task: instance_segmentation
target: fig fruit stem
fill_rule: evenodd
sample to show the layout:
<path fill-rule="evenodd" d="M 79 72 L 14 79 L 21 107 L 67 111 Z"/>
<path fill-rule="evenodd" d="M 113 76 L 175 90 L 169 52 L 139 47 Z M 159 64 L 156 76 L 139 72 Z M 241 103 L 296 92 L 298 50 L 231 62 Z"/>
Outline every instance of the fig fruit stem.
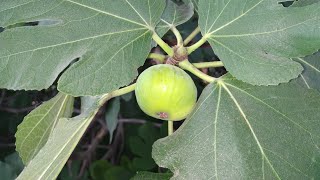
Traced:
<path fill-rule="evenodd" d="M 161 62 L 164 62 L 166 57 L 165 55 L 156 53 L 150 53 L 148 56 L 148 58 L 153 59 L 155 59 Z"/>
<path fill-rule="evenodd" d="M 200 27 L 199 26 L 195 29 L 194 29 L 192 33 L 184 40 L 183 44 L 186 45 L 193 39 L 194 39 L 197 34 L 200 33 Z"/>
<path fill-rule="evenodd" d="M 210 82 L 210 83 L 215 81 L 217 79 L 215 78 L 210 76 L 204 73 L 198 69 L 193 65 L 186 59 L 186 60 L 179 62 L 179 66 L 183 69 L 188 71 L 192 73 L 198 77 L 208 82 Z"/>
<path fill-rule="evenodd" d="M 214 68 L 218 67 L 222 67 L 225 65 L 220 61 L 214 61 L 210 62 L 206 62 L 196 63 L 191 63 L 197 68 L 208 68 L 212 67 Z M 166 55 L 155 53 L 150 53 L 148 56 L 149 59 L 155 59 L 162 63 L 164 62 L 167 57 Z"/>
<path fill-rule="evenodd" d="M 209 62 L 193 63 L 193 65 L 197 68 L 201 68 L 199 69 L 203 68 L 205 68 L 214 67 L 212 68 L 218 67 L 222 67 L 225 65 L 220 61 L 211 61 L 213 62 Z"/>
<path fill-rule="evenodd" d="M 134 84 L 127 86 L 123 88 L 121 88 L 110 93 L 109 93 L 102 95 L 102 96 L 99 101 L 99 105 L 102 106 L 105 102 L 114 97 L 120 96 L 128 93 L 135 90 L 136 85 L 134 82 Z"/>
<path fill-rule="evenodd" d="M 208 35 L 206 35 L 202 37 L 199 41 L 192 45 L 188 47 L 187 48 L 188 54 L 190 54 L 194 51 L 200 47 L 206 42 L 207 42 Z"/>
<path fill-rule="evenodd" d="M 166 43 L 162 40 L 156 32 L 154 32 L 152 36 L 153 40 L 166 52 L 169 56 L 173 56 L 174 52 L 172 48 Z"/>
<path fill-rule="evenodd" d="M 179 46 L 183 46 L 183 39 L 180 33 L 175 26 L 171 26 L 170 28 L 171 30 L 174 34 L 177 40 L 177 45 Z"/>
<path fill-rule="evenodd" d="M 173 121 L 170 121 L 169 119 L 168 124 L 168 135 L 169 137 L 172 133 L 173 134 L 174 129 L 173 128 Z"/>

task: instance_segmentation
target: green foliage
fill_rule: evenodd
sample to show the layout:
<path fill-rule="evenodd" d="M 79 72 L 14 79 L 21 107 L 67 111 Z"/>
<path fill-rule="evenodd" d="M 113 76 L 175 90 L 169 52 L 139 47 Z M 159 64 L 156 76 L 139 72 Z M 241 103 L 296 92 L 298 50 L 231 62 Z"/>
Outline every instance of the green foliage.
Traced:
<path fill-rule="evenodd" d="M 95 95 L 110 92 L 131 82 L 137 74 L 136 70 L 145 60 L 150 50 L 152 31 L 159 21 L 165 6 L 165 1 L 152 0 L 116 1 L 111 0 L 105 1 L 61 1 L 42 0 L 38 2 L 26 1 L 10 1 L 6 0 L 0 11 L 0 26 L 5 27 L 22 21 L 55 20 L 56 24 L 48 26 L 34 26 L 31 32 L 29 27 L 8 29 L 0 34 L 0 72 L 5 75 L 0 80 L 0 87 L 17 90 L 18 89 L 37 90 L 48 88 L 65 68 L 76 58 L 81 58 L 63 73 L 58 83 L 58 90 L 73 95 Z M 32 81 L 25 81 L 25 79 L 32 79 Z"/>
<path fill-rule="evenodd" d="M 0 169 L 1 179 L 4 180 L 11 180 L 16 178 L 22 170 L 24 166 L 21 159 L 17 153 L 13 153 L 5 157 L 4 161 L 0 161 Z"/>
<path fill-rule="evenodd" d="M 303 58 L 294 58 L 294 60 L 300 63 L 304 67 L 304 71 L 303 72 L 300 76 L 302 77 L 300 78 L 301 84 L 302 84 L 308 88 L 316 89 L 320 91 L 320 53 L 318 52 L 314 54 Z"/>
<path fill-rule="evenodd" d="M 143 125 L 138 129 L 138 136 L 134 136 L 129 138 L 129 143 L 130 149 L 133 154 L 137 156 L 133 160 L 133 165 L 137 171 L 145 170 L 151 170 L 156 167 L 156 165 L 151 155 L 152 145 L 156 140 L 162 137 L 159 130 L 151 124 L 147 123 Z"/>
<path fill-rule="evenodd" d="M 294 0 L 293 6 L 296 7 L 294 6 L 299 7 L 304 6 L 311 5 L 315 3 L 319 3 L 320 1 L 318 0 L 309 0 L 307 1 L 303 0 L 305 1 L 300 0 L 296 0 L 295 2 Z"/>
<path fill-rule="evenodd" d="M 110 163 L 109 162 L 104 160 L 99 160 L 101 161 L 96 161 L 95 163 L 91 165 L 90 170 L 91 176 L 93 180 L 118 180 L 129 179 L 131 176 L 132 178 L 133 172 L 124 164 L 120 164 L 120 166 L 115 166 Z"/>
<path fill-rule="evenodd" d="M 159 166 L 169 168 L 175 175 L 173 179 L 260 179 L 316 179 L 319 175 L 320 168 L 319 164 L 320 124 L 320 95 L 318 91 L 308 90 L 295 81 L 277 86 L 264 87 L 250 85 L 237 80 L 228 74 L 219 82 L 208 85 L 203 92 L 194 111 L 179 129 L 173 135 L 157 141 L 153 147 L 153 157 Z"/>
<path fill-rule="evenodd" d="M 305 6 L 297 8 L 292 7 L 286 8 L 274 1 L 262 0 L 254 0 L 244 4 L 243 1 L 233 1 L 203 0 L 199 2 L 199 23 L 203 36 L 207 36 L 208 40 L 214 51 L 223 62 L 227 70 L 238 79 L 256 85 L 276 85 L 290 80 L 297 77 L 301 73 L 303 69 L 300 64 L 291 60 L 292 57 L 302 57 L 318 50 L 320 42 L 320 29 L 318 28 L 320 24 L 320 5 L 309 6 Z"/>
<path fill-rule="evenodd" d="M 73 111 L 73 104 L 74 98 L 62 93 L 60 93 L 50 100 L 44 103 L 25 116 L 23 123 L 18 126 L 18 130 L 16 134 L 16 149 L 25 164 L 28 164 L 40 150 L 44 145 L 47 141 L 55 126 L 58 122 L 60 118 L 66 118 L 70 117 Z"/>
<path fill-rule="evenodd" d="M 15 173 L 13 168 L 9 165 L 0 161 L 0 171 L 1 175 L 4 180 L 11 180 L 16 178 L 17 176 L 17 174 Z"/>
<path fill-rule="evenodd" d="M 320 175 L 320 123 L 320 55 L 318 51 L 320 47 L 320 0 L 281 1 L 259 0 L 242 1 L 200 0 L 30 0 L 3 0 L 0 4 L 0 88 L 20 90 L 58 89 L 58 94 L 29 113 L 16 131 L 16 149 L 21 157 L 16 154 L 7 156 L 11 151 L 1 152 L 1 157 L 6 157 L 0 163 L 1 179 L 103 179 L 204 179 L 319 179 Z M 160 63 L 180 61 L 176 65 L 191 72 L 200 95 L 196 106 L 179 128 L 175 123 L 176 132 L 162 139 L 172 129 L 141 112 L 133 94 L 137 75 L 156 61 L 145 59 L 154 57 Z M 21 113 L 6 111 L 11 107 L 22 108 L 36 104 L 34 98 L 29 96 L 29 92 L 13 93 L 0 93 L 0 138 L 15 133 L 17 124 L 30 109 Z M 96 133 L 90 133 L 82 139 L 94 143 L 81 146 L 76 150 L 88 150 L 84 155 L 75 153 L 73 158 L 89 157 L 83 162 L 72 159 L 64 166 L 86 131 L 97 131 L 97 122 L 102 123 L 103 137 L 96 138 Z M 188 62 L 198 62 L 220 60 L 220 66 L 211 65 L 200 69 Z M 81 106 L 73 102 L 76 96 L 81 96 Z M 110 98 L 105 110 L 101 108 Z M 96 147 L 97 151 L 92 153 L 90 147 Z M 8 101 L 4 96 L 15 97 Z M 109 140 L 103 136 L 109 133 Z"/>
<path fill-rule="evenodd" d="M 65 118 L 60 119 L 49 138 L 47 143 L 43 147 L 39 153 L 34 157 L 19 176 L 17 179 L 39 179 L 44 178 L 55 179 L 58 175 L 75 147 L 90 123 L 99 107 L 99 105 L 97 102 L 98 96 L 94 99 L 87 97 L 81 99 L 84 107 L 84 111 L 78 116 L 69 119 Z"/>
<path fill-rule="evenodd" d="M 152 145 L 156 140 L 165 136 L 166 132 L 165 131 L 167 127 L 165 125 L 160 128 L 155 126 L 151 123 L 147 123 L 142 125 L 131 125 L 126 128 L 126 135 L 125 139 L 129 139 L 125 145 L 124 155 L 121 156 L 119 164 L 115 165 L 105 160 L 98 160 L 94 162 L 90 167 L 90 177 L 95 180 L 102 180 L 117 179 L 115 180 L 129 179 L 135 175 L 139 171 L 147 171 L 145 170 L 154 171 L 157 169 L 154 161 L 151 156 Z"/>
<path fill-rule="evenodd" d="M 111 143 L 113 137 L 113 133 L 116 128 L 117 124 L 118 116 L 120 109 L 120 98 L 118 97 L 115 98 L 109 101 L 106 112 L 105 117 L 107 126 L 109 133 L 109 142 Z"/>
<path fill-rule="evenodd" d="M 190 19 L 193 16 L 194 12 L 193 4 L 189 2 L 189 3 L 178 5 L 172 1 L 171 0 L 167 0 L 166 7 L 164 11 L 162 17 L 161 15 L 161 20 L 157 26 L 156 30 L 160 37 L 161 36 L 162 37 L 170 28 L 172 26 L 177 26 L 184 23 Z"/>

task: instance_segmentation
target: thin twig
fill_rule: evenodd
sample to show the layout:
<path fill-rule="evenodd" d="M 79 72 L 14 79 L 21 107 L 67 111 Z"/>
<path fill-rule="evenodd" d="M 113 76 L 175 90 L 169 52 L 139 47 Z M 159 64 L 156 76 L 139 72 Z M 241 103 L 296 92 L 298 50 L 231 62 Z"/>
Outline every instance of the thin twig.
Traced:
<path fill-rule="evenodd" d="M 83 161 L 80 171 L 78 175 L 78 177 L 82 177 L 88 165 L 92 158 L 93 154 L 95 151 L 100 142 L 107 133 L 107 130 L 105 126 L 106 125 L 102 126 L 101 127 L 98 133 L 96 134 L 91 142 L 91 144 L 89 145 L 87 150 L 83 153 L 83 157 L 85 158 Z"/>
<path fill-rule="evenodd" d="M 0 111 L 4 111 L 12 113 L 17 113 L 15 114 L 22 113 L 23 113 L 31 111 L 36 107 L 34 106 L 29 106 L 31 107 L 21 108 L 19 109 L 7 107 L 0 107 Z"/>
<path fill-rule="evenodd" d="M 199 32 L 200 34 L 200 27 L 199 26 L 194 30 L 193 31 L 184 41 L 184 45 L 187 45 Z"/>
<path fill-rule="evenodd" d="M 220 61 L 214 61 L 210 62 L 206 62 L 194 63 L 192 64 L 197 68 L 207 68 L 212 67 L 216 68 L 217 67 L 222 67 L 225 65 Z"/>
<path fill-rule="evenodd" d="M 114 152 L 117 152 L 117 156 L 113 156 L 116 157 L 118 158 L 114 161 L 117 163 L 121 163 L 120 162 L 121 155 L 124 149 L 124 141 L 125 141 L 123 124 L 121 122 L 118 127 L 119 135 L 120 133 L 119 138 L 119 146 L 117 151 Z"/>
<path fill-rule="evenodd" d="M 11 144 L 0 144 L 0 148 L 8 148 L 15 147 L 15 144 L 13 143 L 9 143 Z"/>
<path fill-rule="evenodd" d="M 117 161 L 115 160 L 117 159 L 113 158 L 117 156 L 115 155 L 117 152 L 121 154 L 121 152 L 117 146 L 123 142 L 123 138 L 120 136 L 123 136 L 123 123 L 119 122 L 118 127 L 117 125 L 116 133 L 115 133 L 113 142 L 110 147 L 110 148 L 106 154 L 101 158 L 107 160 L 108 160 L 112 163 L 114 163 Z"/>

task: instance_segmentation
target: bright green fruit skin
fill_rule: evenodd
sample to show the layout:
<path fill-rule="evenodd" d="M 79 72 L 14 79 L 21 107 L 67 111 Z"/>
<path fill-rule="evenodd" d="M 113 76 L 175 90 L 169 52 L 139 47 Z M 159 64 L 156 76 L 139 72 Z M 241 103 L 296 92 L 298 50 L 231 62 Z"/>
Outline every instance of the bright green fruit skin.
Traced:
<path fill-rule="evenodd" d="M 164 64 L 159 64 L 151 67 L 142 72 L 138 78 L 136 84 L 135 94 L 139 105 L 143 112 L 144 112 L 150 116 L 160 119 L 167 120 L 176 121 L 184 119 L 192 110 L 196 102 L 197 98 L 197 90 L 195 85 L 193 81 L 189 75 L 181 69 L 172 65 Z"/>

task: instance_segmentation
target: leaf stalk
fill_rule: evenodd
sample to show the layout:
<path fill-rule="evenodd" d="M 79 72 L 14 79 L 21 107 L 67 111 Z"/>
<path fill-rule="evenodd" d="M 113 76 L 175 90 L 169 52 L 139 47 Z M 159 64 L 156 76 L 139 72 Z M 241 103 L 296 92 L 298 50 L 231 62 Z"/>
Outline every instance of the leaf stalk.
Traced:
<path fill-rule="evenodd" d="M 206 42 L 207 42 L 207 36 L 203 36 L 199 41 L 192 45 L 188 47 L 187 46 L 188 54 L 190 54 L 194 51 L 200 47 Z"/>
<path fill-rule="evenodd" d="M 168 136 L 172 135 L 174 130 L 173 125 L 173 121 L 170 121 L 169 119 L 168 124 Z"/>
<path fill-rule="evenodd" d="M 128 93 L 135 90 L 136 84 L 136 83 L 133 84 L 123 88 L 121 88 L 110 93 L 108 93 L 102 96 L 99 101 L 99 105 L 102 106 L 105 102 L 114 97 L 120 96 Z"/>
<path fill-rule="evenodd" d="M 173 56 L 174 53 L 172 48 L 160 38 L 156 32 L 154 32 L 152 36 L 153 40 L 166 52 L 169 56 Z"/>
<path fill-rule="evenodd" d="M 183 39 L 180 33 L 175 26 L 171 26 L 171 30 L 174 34 L 177 40 L 177 46 L 183 46 Z"/>
<path fill-rule="evenodd" d="M 213 62 L 209 62 L 193 63 L 193 65 L 197 68 L 201 68 L 199 69 L 204 68 L 208 68 L 212 67 L 214 68 L 218 67 L 222 67 L 225 65 L 220 61 L 211 61 Z"/>
<path fill-rule="evenodd" d="M 150 53 L 148 56 L 148 58 L 153 59 L 155 59 L 161 62 L 162 64 L 165 60 L 166 56 L 162 54 L 154 53 Z"/>
<path fill-rule="evenodd" d="M 193 40 L 195 36 L 199 33 L 200 33 L 200 27 L 199 26 L 195 29 L 194 29 L 192 33 L 184 40 L 183 44 L 186 45 L 190 42 L 191 42 L 192 38 Z"/>
<path fill-rule="evenodd" d="M 204 73 L 198 69 L 193 65 L 192 65 L 187 59 L 179 63 L 179 66 L 183 69 L 188 71 L 192 73 L 198 77 L 206 81 L 211 83 L 212 82 L 216 81 L 216 78 L 210 76 Z"/>

